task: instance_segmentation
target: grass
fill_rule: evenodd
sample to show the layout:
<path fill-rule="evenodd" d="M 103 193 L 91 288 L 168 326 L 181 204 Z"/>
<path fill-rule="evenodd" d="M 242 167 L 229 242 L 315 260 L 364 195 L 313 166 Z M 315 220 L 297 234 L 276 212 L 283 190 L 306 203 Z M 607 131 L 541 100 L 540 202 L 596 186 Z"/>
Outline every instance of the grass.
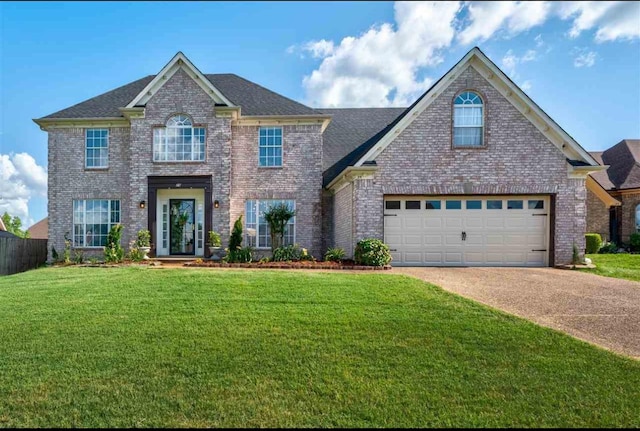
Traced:
<path fill-rule="evenodd" d="M 0 427 L 640 427 L 640 363 L 602 350 L 560 333 L 496 311 L 411 278 L 381 274 L 359 274 L 123 268 L 41 268 L 0 279 Z"/>
<path fill-rule="evenodd" d="M 581 269 L 584 271 L 593 273 L 604 276 L 631 280 L 636 281 L 640 281 L 640 254 L 590 254 L 586 256 L 596 265 L 596 269 Z"/>

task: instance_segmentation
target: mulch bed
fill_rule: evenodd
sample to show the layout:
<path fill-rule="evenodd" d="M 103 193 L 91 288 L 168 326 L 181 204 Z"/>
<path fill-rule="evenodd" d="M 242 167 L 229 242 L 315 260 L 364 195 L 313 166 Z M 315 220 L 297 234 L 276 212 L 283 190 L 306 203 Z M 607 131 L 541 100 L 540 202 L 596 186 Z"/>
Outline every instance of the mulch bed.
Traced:
<path fill-rule="evenodd" d="M 335 262 L 325 261 L 321 262 L 307 261 L 265 262 L 237 263 L 229 263 L 210 261 L 205 260 L 201 262 L 187 262 L 183 266 L 196 267 L 241 268 L 260 269 L 318 269 L 341 270 L 390 270 L 392 266 L 388 265 L 381 267 L 357 265 L 352 261 Z"/>

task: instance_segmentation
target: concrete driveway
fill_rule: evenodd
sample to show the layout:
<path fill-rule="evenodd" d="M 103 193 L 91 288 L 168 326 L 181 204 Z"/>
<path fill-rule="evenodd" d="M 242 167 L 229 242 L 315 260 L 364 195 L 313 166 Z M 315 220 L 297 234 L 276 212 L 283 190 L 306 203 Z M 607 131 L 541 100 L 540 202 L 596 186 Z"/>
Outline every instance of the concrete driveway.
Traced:
<path fill-rule="evenodd" d="M 410 275 L 439 286 L 444 289 L 535 322 L 541 325 L 562 331 L 575 337 L 625 355 L 640 359 L 640 283 L 594 275 L 577 271 L 543 268 L 393 268 L 390 273 Z"/>

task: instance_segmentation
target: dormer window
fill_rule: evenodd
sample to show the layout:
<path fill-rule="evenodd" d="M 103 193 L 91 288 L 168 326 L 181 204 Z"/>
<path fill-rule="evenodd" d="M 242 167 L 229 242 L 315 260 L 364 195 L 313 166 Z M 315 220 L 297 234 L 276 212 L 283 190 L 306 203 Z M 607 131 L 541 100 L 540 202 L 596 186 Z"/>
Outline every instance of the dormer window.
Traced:
<path fill-rule="evenodd" d="M 193 127 L 192 119 L 185 115 L 177 115 L 170 118 L 166 123 L 166 127 L 154 129 L 153 148 L 153 161 L 205 161 L 205 127 Z"/>
<path fill-rule="evenodd" d="M 484 144 L 483 134 L 484 124 L 484 105 L 482 99 L 477 93 L 470 91 L 465 91 L 457 96 L 454 100 L 453 119 L 453 147 L 482 147 Z"/>

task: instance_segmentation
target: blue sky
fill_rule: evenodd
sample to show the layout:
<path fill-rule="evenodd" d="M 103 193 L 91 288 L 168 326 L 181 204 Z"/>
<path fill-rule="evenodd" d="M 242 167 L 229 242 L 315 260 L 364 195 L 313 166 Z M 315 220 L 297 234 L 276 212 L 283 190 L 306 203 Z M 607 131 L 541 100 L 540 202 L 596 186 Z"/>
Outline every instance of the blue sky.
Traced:
<path fill-rule="evenodd" d="M 235 73 L 309 106 L 407 106 L 474 46 L 478 46 L 555 120 L 587 150 L 603 150 L 625 138 L 640 138 L 640 2 L 420 2 L 412 3 L 376 2 L 65 2 L 1 2 L 0 7 L 0 210 L 21 216 L 27 225 L 46 216 L 47 134 L 31 121 L 158 71 L 180 50 L 204 73 Z"/>

